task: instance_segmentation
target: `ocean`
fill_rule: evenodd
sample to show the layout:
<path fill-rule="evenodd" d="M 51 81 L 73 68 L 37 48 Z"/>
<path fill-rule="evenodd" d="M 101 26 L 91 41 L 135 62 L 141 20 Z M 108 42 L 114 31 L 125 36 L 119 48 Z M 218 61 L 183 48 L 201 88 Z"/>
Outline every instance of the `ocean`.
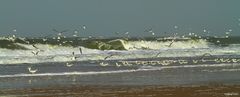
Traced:
<path fill-rule="evenodd" d="M 25 93 L 20 91 L 19 94 L 13 93 L 5 90 L 14 90 L 43 88 L 56 87 L 87 86 L 160 86 L 170 87 L 181 86 L 202 86 L 215 84 L 219 85 L 240 85 L 240 37 L 159 37 L 129 38 L 118 37 L 110 38 L 99 38 L 65 37 L 60 36 L 56 37 L 27 38 L 13 37 L 0 37 L 0 93 L 4 95 L 20 95 Z M 239 94 L 239 91 L 235 92 L 235 96 Z"/>

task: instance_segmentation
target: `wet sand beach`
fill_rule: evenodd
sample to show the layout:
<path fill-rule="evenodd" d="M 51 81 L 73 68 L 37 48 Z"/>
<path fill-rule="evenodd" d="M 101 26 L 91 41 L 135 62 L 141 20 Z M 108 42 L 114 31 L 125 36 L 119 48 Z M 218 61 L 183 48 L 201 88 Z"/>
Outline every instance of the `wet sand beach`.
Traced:
<path fill-rule="evenodd" d="M 88 64 L 75 64 L 73 70 L 64 68 L 61 64 L 57 63 L 53 63 L 48 65 L 40 64 L 34 65 L 41 71 L 32 74 L 26 73 L 26 65 L 2 65 L 0 73 L 10 75 L 4 75 L 0 76 L 0 96 L 9 97 L 24 97 L 28 96 L 33 97 L 239 97 L 240 95 L 240 76 L 239 78 L 240 67 L 238 63 L 234 64 L 218 64 L 200 65 L 202 64 L 191 66 L 193 65 L 186 65 L 183 67 L 171 67 L 159 69 L 154 69 L 158 67 L 153 67 L 152 66 L 153 70 L 148 68 L 138 71 L 132 71 L 135 69 L 127 68 L 117 68 L 120 69 L 124 69 L 120 72 L 113 72 L 114 68 L 108 67 L 99 67 L 100 70 L 92 69 L 94 65 Z M 92 71 L 90 73 L 85 71 L 80 73 L 81 69 Z M 103 74 L 101 69 L 105 69 L 105 72 Z M 61 70 L 68 70 L 72 72 L 66 72 Z M 46 69 L 53 67 L 55 69 Z M 13 69 L 15 68 L 24 68 L 22 69 Z M 96 68 L 98 64 L 94 64 L 97 65 L 93 68 Z M 52 71 L 54 73 L 48 73 Z M 79 72 L 73 71 L 78 70 Z"/>
<path fill-rule="evenodd" d="M 1 97 L 2 96 L 22 96 L 43 97 L 60 97 L 64 96 L 69 97 L 239 97 L 240 91 L 240 85 L 214 85 L 192 86 L 150 86 L 148 85 L 144 86 L 118 85 L 120 86 L 114 85 L 86 85 L 84 86 L 83 85 L 79 86 L 57 87 L 36 88 L 18 89 L 10 89 L 0 90 Z"/>

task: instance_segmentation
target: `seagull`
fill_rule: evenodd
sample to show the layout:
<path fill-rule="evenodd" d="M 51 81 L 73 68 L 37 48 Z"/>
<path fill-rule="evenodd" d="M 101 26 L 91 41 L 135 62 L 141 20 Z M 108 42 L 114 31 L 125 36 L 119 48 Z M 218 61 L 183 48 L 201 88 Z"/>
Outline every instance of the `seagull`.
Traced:
<path fill-rule="evenodd" d="M 65 36 L 61 34 L 68 31 L 68 28 L 67 30 L 59 31 L 55 29 L 51 29 L 55 32 L 58 33 L 58 37 L 57 38 L 58 40 L 62 38 L 60 37 L 65 37 Z"/>
<path fill-rule="evenodd" d="M 33 43 L 32 46 L 36 49 L 40 49 L 34 45 Z"/>
<path fill-rule="evenodd" d="M 227 35 L 231 33 L 229 32 L 225 32 L 226 35 L 227 33 Z"/>
<path fill-rule="evenodd" d="M 74 32 L 76 35 L 79 31 L 75 29 Z"/>
<path fill-rule="evenodd" d="M 155 34 L 153 31 L 152 33 L 153 37 Z"/>
<path fill-rule="evenodd" d="M 74 56 L 70 59 L 74 61 L 75 59 L 76 61 L 76 57 Z"/>
<path fill-rule="evenodd" d="M 110 64 L 101 62 L 99 65 L 104 67 Z"/>
<path fill-rule="evenodd" d="M 45 38 L 42 39 L 44 42 L 48 40 Z"/>
<path fill-rule="evenodd" d="M 170 47 L 171 47 L 175 40 L 173 39 L 169 45 L 167 46 Z"/>
<path fill-rule="evenodd" d="M 38 71 L 37 69 L 33 70 L 32 69 L 31 67 L 28 67 L 29 72 L 33 74 Z"/>
<path fill-rule="evenodd" d="M 104 60 L 106 60 L 111 57 L 115 55 L 113 54 L 110 55 L 105 57 Z"/>
<path fill-rule="evenodd" d="M 208 56 L 211 57 L 215 57 L 209 53 L 205 53 L 199 58 L 202 59 L 202 62 L 206 62 L 207 61 L 203 59 Z"/>
<path fill-rule="evenodd" d="M 79 31 L 75 29 L 74 32 L 73 37 L 77 37 L 79 35 L 77 35 Z"/>
<path fill-rule="evenodd" d="M 72 61 L 76 60 L 76 57 L 74 52 L 72 52 L 72 55 L 71 60 L 74 60 Z"/>
<path fill-rule="evenodd" d="M 86 30 L 86 25 L 84 25 L 82 26 L 83 30 Z"/>
<path fill-rule="evenodd" d="M 158 56 L 163 52 L 158 52 L 160 53 L 157 53 L 156 57 L 160 57 Z"/>
<path fill-rule="evenodd" d="M 192 60 L 194 64 L 195 62 L 195 64 L 198 63 L 198 60 Z"/>
<path fill-rule="evenodd" d="M 153 29 L 151 28 L 149 29 L 147 29 L 143 32 L 147 32 L 152 33 L 153 31 Z"/>
<path fill-rule="evenodd" d="M 204 53 L 201 58 L 208 56 L 212 57 L 214 56 L 209 53 Z"/>
<path fill-rule="evenodd" d="M 19 37 L 18 39 L 26 43 L 27 44 L 31 43 L 25 39 L 27 38 L 23 38 Z"/>
<path fill-rule="evenodd" d="M 17 32 L 17 29 L 14 29 L 11 31 L 16 32 Z"/>
<path fill-rule="evenodd" d="M 37 55 L 38 55 L 39 51 L 32 51 L 32 54 Z"/>
<path fill-rule="evenodd" d="M 69 67 L 73 66 L 75 64 L 66 63 L 66 66 Z"/>
<path fill-rule="evenodd" d="M 177 29 L 178 29 L 178 26 L 175 25 L 174 28 Z"/>
<path fill-rule="evenodd" d="M 76 33 L 75 35 L 74 33 L 73 37 L 77 37 Z"/>
<path fill-rule="evenodd" d="M 122 66 L 120 65 L 119 65 L 116 61 L 115 65 L 118 67 Z"/>
<path fill-rule="evenodd" d="M 79 48 L 80 54 L 82 54 L 82 51 L 81 47 Z"/>
<path fill-rule="evenodd" d="M 29 78 L 28 83 L 31 84 L 32 82 L 31 78 L 30 80 Z"/>
<path fill-rule="evenodd" d="M 171 42 L 168 46 L 169 47 L 173 46 L 172 45 L 175 41 L 176 37 L 178 33 L 174 33 L 174 34 L 173 38 Z"/>
<path fill-rule="evenodd" d="M 31 52 L 35 55 L 39 55 L 37 54 L 41 51 L 45 51 L 43 50 L 41 50 L 33 44 L 32 46 L 38 51 L 33 51 Z"/>
<path fill-rule="evenodd" d="M 192 36 L 192 33 L 187 34 L 190 36 Z"/>
<path fill-rule="evenodd" d="M 94 38 L 90 35 L 89 34 L 88 39 Z"/>
<path fill-rule="evenodd" d="M 113 32 L 117 35 L 119 35 L 119 32 Z"/>
<path fill-rule="evenodd" d="M 206 33 L 208 31 L 205 29 L 202 31 Z"/>
<path fill-rule="evenodd" d="M 60 35 L 57 37 L 58 41 L 61 39 Z"/>
<path fill-rule="evenodd" d="M 52 29 L 53 31 L 58 33 L 59 36 L 63 35 L 61 34 L 68 31 L 68 29 L 61 31 L 55 30 L 57 29 Z"/>
<path fill-rule="evenodd" d="M 233 63 L 237 63 L 238 61 L 238 60 L 233 58 L 232 61 Z"/>

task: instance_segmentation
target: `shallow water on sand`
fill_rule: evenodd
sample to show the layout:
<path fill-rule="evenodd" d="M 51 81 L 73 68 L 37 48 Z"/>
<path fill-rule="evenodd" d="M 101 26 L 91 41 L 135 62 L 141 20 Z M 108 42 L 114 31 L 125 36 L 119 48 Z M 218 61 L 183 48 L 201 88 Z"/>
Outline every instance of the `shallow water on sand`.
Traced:
<path fill-rule="evenodd" d="M 149 65 L 142 65 L 124 66 L 118 67 L 112 64 L 114 61 L 105 61 L 112 65 L 101 66 L 97 63 L 73 63 L 72 67 L 67 67 L 65 63 L 58 63 L 32 64 L 1 65 L 0 85 L 0 89 L 23 88 L 28 88 L 56 86 L 81 85 L 165 85 L 169 86 L 184 85 L 204 85 L 213 83 L 228 84 L 232 84 L 236 85 L 240 84 L 240 64 L 236 63 L 200 64 L 171 64 L 166 66 L 160 65 L 153 66 Z M 30 73 L 26 68 L 31 67 L 38 70 L 36 73 Z M 146 60 L 147 59 L 141 59 Z"/>

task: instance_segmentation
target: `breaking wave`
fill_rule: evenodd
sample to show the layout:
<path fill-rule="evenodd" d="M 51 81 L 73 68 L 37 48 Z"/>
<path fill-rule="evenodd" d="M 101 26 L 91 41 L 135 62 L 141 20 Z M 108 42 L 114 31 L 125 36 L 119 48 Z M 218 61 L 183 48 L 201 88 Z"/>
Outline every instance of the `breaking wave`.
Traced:
<path fill-rule="evenodd" d="M 97 39 L 75 38 L 36 38 L 32 39 L 28 38 L 2 37 L 0 39 L 0 64 L 11 64 L 32 63 L 55 62 L 79 61 L 100 60 L 104 60 L 108 57 L 108 60 L 121 59 L 145 58 L 160 57 L 174 57 L 199 56 L 209 52 L 212 55 L 240 55 L 240 46 L 234 37 L 231 42 L 228 42 L 232 39 L 228 40 L 219 38 L 204 39 L 184 38 L 163 38 L 137 39 L 138 38 L 126 39 L 122 38 L 122 39 L 117 38 L 109 39 Z M 234 43 L 236 44 L 229 44 Z"/>
<path fill-rule="evenodd" d="M 137 39 L 92 39 L 72 38 L 68 38 L 60 39 L 62 38 L 56 39 L 49 39 L 45 38 L 41 39 L 37 39 L 17 38 L 11 38 L 7 37 L 9 38 L 0 38 L 0 48 L 10 49 L 15 50 L 30 50 L 36 48 L 35 45 L 39 45 L 36 47 L 42 47 L 53 48 L 57 46 L 68 47 L 76 47 L 80 46 L 91 49 L 106 50 L 136 50 L 155 49 L 177 49 L 196 48 L 208 48 L 209 44 L 209 42 L 203 39 L 192 39 L 188 38 L 178 39 L 160 39 L 162 38 L 156 39 L 141 40 Z"/>

